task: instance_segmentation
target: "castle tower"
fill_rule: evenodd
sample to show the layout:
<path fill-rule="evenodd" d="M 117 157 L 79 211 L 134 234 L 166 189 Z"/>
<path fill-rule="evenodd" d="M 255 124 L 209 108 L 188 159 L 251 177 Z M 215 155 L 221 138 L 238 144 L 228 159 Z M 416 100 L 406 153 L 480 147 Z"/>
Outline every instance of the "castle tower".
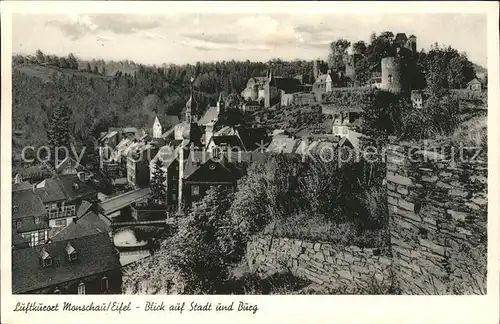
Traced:
<path fill-rule="evenodd" d="M 162 134 L 162 127 L 159 121 L 157 116 L 156 115 L 155 120 L 153 126 L 153 138 L 160 138 Z"/>
<path fill-rule="evenodd" d="M 417 52 L 417 39 L 415 35 L 410 35 L 410 37 L 408 39 L 407 45 L 408 49 L 410 49 L 415 55 Z"/>
<path fill-rule="evenodd" d="M 387 91 L 395 93 L 402 93 L 407 91 L 407 85 L 405 71 L 405 66 L 401 57 L 386 57 L 382 59 L 381 64 L 382 76 L 381 89 Z"/>

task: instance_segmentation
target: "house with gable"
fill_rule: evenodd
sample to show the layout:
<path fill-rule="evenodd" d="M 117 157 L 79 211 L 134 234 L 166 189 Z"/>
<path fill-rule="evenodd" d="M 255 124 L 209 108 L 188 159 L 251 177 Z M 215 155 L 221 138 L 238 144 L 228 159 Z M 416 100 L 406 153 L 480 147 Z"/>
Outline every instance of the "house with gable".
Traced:
<path fill-rule="evenodd" d="M 218 186 L 226 187 L 235 190 L 237 181 L 242 175 L 242 170 L 237 167 L 235 163 L 230 163 L 226 157 L 222 156 L 215 158 L 206 151 L 190 151 L 184 160 L 182 152 L 179 161 L 183 166 L 180 168 L 179 177 L 181 208 L 186 209 L 193 208 L 196 202 L 200 201 L 211 187 Z"/>
<path fill-rule="evenodd" d="M 475 78 L 470 81 L 469 81 L 467 85 L 467 89 L 471 91 L 481 91 L 482 89 L 482 85 L 480 81 L 476 78 Z"/>
<path fill-rule="evenodd" d="M 97 202 L 97 190 L 89 184 L 83 175 L 63 174 L 47 179 L 36 185 L 35 192 L 42 202 L 48 216 L 49 224 L 50 228 L 62 228 L 72 223 L 74 218 L 82 215 L 78 214 L 84 210 L 88 210 L 93 203 Z"/>

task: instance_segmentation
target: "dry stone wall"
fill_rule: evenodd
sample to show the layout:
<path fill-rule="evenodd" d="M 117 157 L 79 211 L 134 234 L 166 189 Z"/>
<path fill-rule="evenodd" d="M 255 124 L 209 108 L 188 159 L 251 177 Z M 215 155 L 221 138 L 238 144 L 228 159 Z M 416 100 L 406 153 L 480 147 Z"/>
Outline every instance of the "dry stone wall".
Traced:
<path fill-rule="evenodd" d="M 442 143 L 433 147 L 428 144 L 424 147 L 406 143 L 390 144 L 386 152 L 388 208 L 390 216 L 391 250 L 393 257 L 393 268 L 402 291 L 409 294 L 452 294 L 485 293 L 486 284 L 487 212 L 487 162 L 481 159 L 485 154 L 475 158 L 451 149 Z"/>
<path fill-rule="evenodd" d="M 344 247 L 322 242 L 316 242 L 285 238 L 279 238 L 268 235 L 255 237 L 247 244 L 247 259 L 251 269 L 264 277 L 280 271 L 289 270 L 295 275 L 307 279 L 313 283 L 311 287 L 319 293 L 354 293 L 367 291 L 368 287 L 380 286 L 389 287 L 393 277 L 390 272 L 391 259 L 378 248 L 360 248 L 356 246 L 350 246 Z"/>

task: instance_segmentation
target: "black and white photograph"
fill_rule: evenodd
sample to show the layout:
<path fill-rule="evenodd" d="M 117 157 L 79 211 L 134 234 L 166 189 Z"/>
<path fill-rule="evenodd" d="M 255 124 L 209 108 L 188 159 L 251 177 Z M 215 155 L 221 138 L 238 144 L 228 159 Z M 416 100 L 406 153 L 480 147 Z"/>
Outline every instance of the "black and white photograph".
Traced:
<path fill-rule="evenodd" d="M 16 295 L 487 295 L 489 241 L 488 216 L 488 71 L 488 21 L 486 13 L 426 13 L 284 12 L 244 12 L 56 13 L 12 13 L 11 114 L 11 152 L 11 214 L 1 214 L 11 218 L 11 294 Z M 225 306 L 255 313 L 258 306 L 238 301 Z"/>

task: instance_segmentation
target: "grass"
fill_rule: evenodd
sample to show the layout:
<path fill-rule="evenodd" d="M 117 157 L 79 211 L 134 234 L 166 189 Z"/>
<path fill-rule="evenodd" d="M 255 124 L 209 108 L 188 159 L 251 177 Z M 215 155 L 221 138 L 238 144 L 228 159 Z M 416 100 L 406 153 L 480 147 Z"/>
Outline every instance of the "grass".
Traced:
<path fill-rule="evenodd" d="M 385 229 L 362 229 L 356 224 L 352 222 L 347 222 L 338 224 L 321 216 L 296 215 L 296 216 L 285 219 L 275 223 L 268 224 L 264 229 L 264 234 L 271 234 L 275 236 L 315 241 L 322 241 L 346 246 L 351 245 L 355 245 L 361 247 L 380 247 L 386 245 Z"/>
<path fill-rule="evenodd" d="M 474 117 L 467 121 L 460 123 L 452 134 L 451 137 L 452 143 L 456 146 L 460 146 L 460 144 L 467 147 L 476 147 L 487 148 L 487 115 Z"/>

